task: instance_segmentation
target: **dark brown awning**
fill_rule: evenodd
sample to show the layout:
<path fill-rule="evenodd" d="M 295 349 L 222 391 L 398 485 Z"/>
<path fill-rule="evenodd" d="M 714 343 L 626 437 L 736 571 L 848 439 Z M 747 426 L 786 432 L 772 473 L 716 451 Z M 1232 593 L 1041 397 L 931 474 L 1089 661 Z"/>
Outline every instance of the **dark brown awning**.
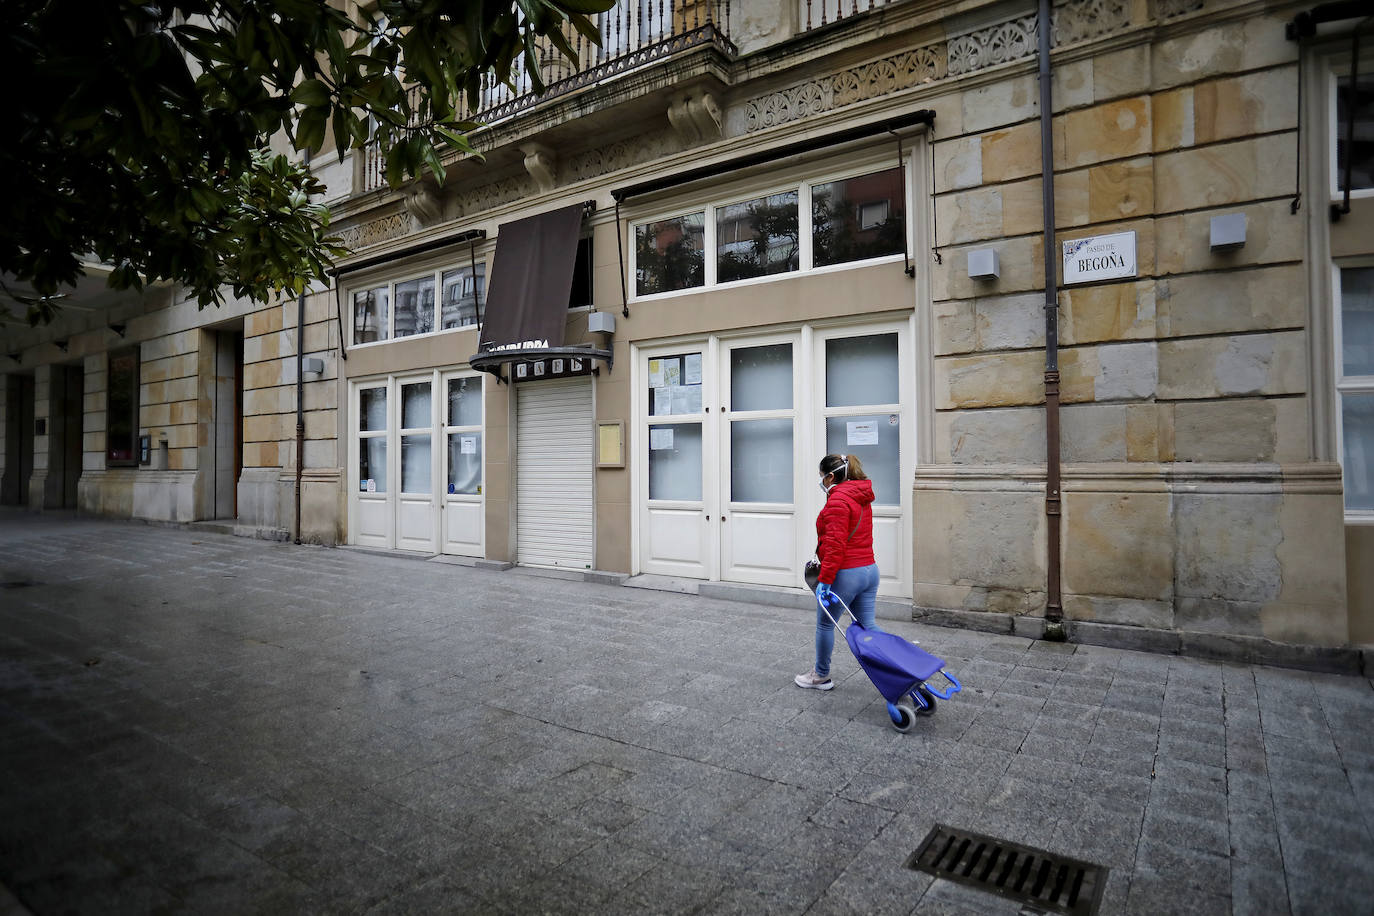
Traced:
<path fill-rule="evenodd" d="M 504 224 L 499 227 L 480 340 L 478 357 L 526 350 L 557 348 L 563 345 L 569 298 L 582 220 L 583 204 L 571 206 Z"/>

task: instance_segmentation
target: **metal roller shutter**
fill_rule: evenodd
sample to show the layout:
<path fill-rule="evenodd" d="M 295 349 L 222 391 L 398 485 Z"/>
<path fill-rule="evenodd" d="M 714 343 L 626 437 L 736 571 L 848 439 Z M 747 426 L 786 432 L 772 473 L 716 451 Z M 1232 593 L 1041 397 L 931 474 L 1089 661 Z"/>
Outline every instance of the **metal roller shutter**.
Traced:
<path fill-rule="evenodd" d="M 594 506 L 593 501 L 593 402 L 590 378 L 563 381 L 517 383 L 517 562 L 522 565 L 587 569 L 593 565 Z"/>

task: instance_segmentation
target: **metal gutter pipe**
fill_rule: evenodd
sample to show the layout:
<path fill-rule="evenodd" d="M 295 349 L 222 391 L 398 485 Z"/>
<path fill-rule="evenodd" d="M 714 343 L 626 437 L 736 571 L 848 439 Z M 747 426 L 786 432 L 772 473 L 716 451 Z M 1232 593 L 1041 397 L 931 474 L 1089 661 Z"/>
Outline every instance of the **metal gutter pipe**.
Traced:
<path fill-rule="evenodd" d="M 305 433 L 303 402 L 303 355 L 305 327 L 305 293 L 304 290 L 298 295 L 296 363 L 296 464 L 295 487 L 295 545 L 301 545 L 301 495 L 304 457 L 303 452 Z"/>
<path fill-rule="evenodd" d="M 1052 130 L 1053 117 L 1050 62 L 1052 18 L 1050 0 L 1039 0 L 1038 26 L 1043 214 L 1044 221 L 1045 325 L 1046 369 L 1044 377 L 1046 409 L 1046 451 L 1047 593 L 1043 639 L 1063 642 L 1066 638 L 1063 620 L 1061 585 L 1061 492 L 1060 405 L 1057 326 L 1057 258 Z"/>

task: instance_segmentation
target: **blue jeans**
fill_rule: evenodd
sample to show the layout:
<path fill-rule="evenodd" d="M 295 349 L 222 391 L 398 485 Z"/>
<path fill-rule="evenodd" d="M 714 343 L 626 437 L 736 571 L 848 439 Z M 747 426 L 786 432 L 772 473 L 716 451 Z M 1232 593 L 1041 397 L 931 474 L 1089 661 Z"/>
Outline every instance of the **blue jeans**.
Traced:
<path fill-rule="evenodd" d="M 874 629 L 875 600 L 879 584 L 879 571 L 877 564 L 841 570 L 837 573 L 832 589 L 848 606 L 863 627 L 869 629 Z M 817 602 L 817 625 L 815 637 L 815 673 L 822 677 L 829 675 L 835 630 L 830 619 Z M 836 607 L 829 610 L 838 622 L 843 611 Z"/>

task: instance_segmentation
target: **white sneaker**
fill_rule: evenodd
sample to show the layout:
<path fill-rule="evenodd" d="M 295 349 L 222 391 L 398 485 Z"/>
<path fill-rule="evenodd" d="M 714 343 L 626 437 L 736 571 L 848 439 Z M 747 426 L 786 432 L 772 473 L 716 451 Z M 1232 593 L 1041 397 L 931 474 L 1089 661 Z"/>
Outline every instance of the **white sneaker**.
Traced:
<path fill-rule="evenodd" d="M 834 684 L 830 677 L 821 677 L 813 671 L 805 674 L 797 675 L 794 680 L 798 687 L 822 690 L 829 690 L 833 688 Z"/>

